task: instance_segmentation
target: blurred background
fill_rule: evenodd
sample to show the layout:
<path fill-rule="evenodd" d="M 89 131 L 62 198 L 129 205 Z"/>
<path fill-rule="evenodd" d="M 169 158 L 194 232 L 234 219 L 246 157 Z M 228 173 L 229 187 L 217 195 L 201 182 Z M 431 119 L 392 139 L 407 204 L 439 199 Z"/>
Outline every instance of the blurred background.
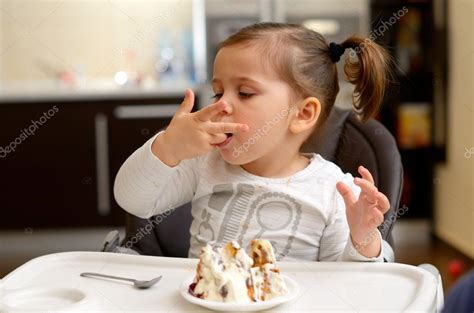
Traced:
<path fill-rule="evenodd" d="M 474 266 L 474 85 L 473 81 L 474 59 L 474 0 L 202 0 L 0 0 L 0 278 L 30 259 L 40 255 L 69 250 L 99 250 L 105 235 L 112 229 L 124 230 L 124 212 L 113 199 L 112 188 L 115 175 L 126 158 L 157 131 L 168 123 L 182 100 L 185 88 L 192 87 L 196 94 L 196 109 L 211 103 L 212 90 L 209 84 L 217 43 L 241 27 L 260 21 L 272 21 L 298 23 L 322 33 L 328 40 L 338 42 L 355 33 L 369 37 L 385 46 L 395 59 L 395 80 L 391 85 L 378 118 L 396 137 L 404 166 L 404 189 L 400 205 L 406 208 L 394 227 L 396 261 L 411 264 L 432 263 L 441 271 L 446 291 L 462 273 Z M 352 86 L 343 81 L 341 76 L 341 91 L 336 102 L 338 106 L 350 107 Z"/>

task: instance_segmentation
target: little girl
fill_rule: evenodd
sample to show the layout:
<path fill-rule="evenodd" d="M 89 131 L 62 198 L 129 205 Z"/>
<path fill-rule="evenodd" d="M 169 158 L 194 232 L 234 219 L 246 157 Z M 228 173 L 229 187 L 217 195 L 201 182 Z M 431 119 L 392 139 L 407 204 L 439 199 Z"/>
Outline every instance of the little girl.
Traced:
<path fill-rule="evenodd" d="M 345 73 L 349 81 L 355 85 L 354 105 L 362 121 L 366 121 L 376 113 L 382 99 L 387 78 L 387 54 L 380 46 L 367 39 L 351 37 L 339 45 L 334 43 L 328 44 L 319 33 L 294 24 L 260 23 L 242 28 L 219 45 L 214 64 L 212 84 L 216 102 L 193 113 L 194 94 L 187 88 L 184 100 L 165 131 L 159 132 L 129 157 L 118 172 L 114 187 L 114 195 L 120 206 L 129 212 L 142 218 L 148 218 L 192 201 L 192 221 L 189 257 L 198 257 L 201 249 L 207 242 L 220 245 L 235 239 L 246 249 L 253 238 L 270 239 L 278 260 L 347 261 L 383 261 L 381 235 L 377 228 L 383 221 L 383 215 L 390 207 L 387 197 L 378 191 L 368 170 L 360 165 L 359 172 L 362 177 L 354 179 L 350 174 L 344 174 L 338 166 L 314 153 L 299 153 L 301 146 L 313 133 L 318 131 L 330 113 L 339 89 L 336 64 L 347 47 L 352 49 L 345 61 Z"/>

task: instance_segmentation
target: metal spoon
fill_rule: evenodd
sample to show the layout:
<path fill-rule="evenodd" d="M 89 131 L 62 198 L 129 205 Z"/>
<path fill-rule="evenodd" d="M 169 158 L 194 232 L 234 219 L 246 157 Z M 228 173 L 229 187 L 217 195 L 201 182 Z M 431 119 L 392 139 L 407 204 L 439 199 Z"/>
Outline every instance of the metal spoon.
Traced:
<path fill-rule="evenodd" d="M 80 274 L 80 276 L 85 277 L 90 277 L 97 278 L 97 277 L 113 279 L 127 281 L 132 282 L 134 286 L 135 287 L 139 289 L 145 289 L 149 288 L 157 283 L 161 280 L 162 276 L 162 275 L 159 276 L 153 279 L 147 281 L 139 280 L 128 278 L 121 277 L 102 274 L 89 272 L 85 272 Z"/>

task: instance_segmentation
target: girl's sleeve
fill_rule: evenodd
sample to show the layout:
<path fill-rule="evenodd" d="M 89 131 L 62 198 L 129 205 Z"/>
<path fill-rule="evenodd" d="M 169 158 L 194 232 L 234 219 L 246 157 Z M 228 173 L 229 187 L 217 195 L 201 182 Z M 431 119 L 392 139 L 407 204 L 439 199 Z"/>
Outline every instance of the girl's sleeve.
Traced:
<path fill-rule="evenodd" d="M 319 256 L 318 261 L 354 261 L 383 262 L 383 248 L 381 235 L 377 228 L 374 236 L 380 237 L 381 249 L 379 256 L 370 258 L 366 257 L 359 253 L 359 250 L 354 246 L 350 237 L 350 232 L 346 216 L 346 210 L 344 200 L 337 190 L 334 188 L 333 202 L 334 208 L 332 214 L 329 218 L 320 242 Z M 353 191 L 356 197 L 358 198 L 361 190 L 360 187 L 354 184 L 352 175 L 348 173 L 343 176 L 342 181 L 348 185 Z"/>
<path fill-rule="evenodd" d="M 151 152 L 151 146 L 156 137 L 160 136 L 165 131 L 161 131 L 133 153 L 124 163 L 119 170 L 116 177 L 114 185 L 114 196 L 117 202 L 123 209 L 132 214 L 142 218 L 148 218 L 165 212 L 191 201 L 196 190 L 198 178 L 198 174 L 199 158 L 183 160 L 176 167 L 170 167 L 164 163 L 156 156 Z"/>

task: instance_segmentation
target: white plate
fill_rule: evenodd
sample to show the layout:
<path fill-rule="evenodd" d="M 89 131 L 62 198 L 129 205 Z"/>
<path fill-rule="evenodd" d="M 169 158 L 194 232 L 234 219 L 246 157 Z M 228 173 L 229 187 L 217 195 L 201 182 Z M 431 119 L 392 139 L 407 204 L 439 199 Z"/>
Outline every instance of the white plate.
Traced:
<path fill-rule="evenodd" d="M 238 311 L 245 312 L 265 310 L 291 301 L 299 294 L 299 288 L 296 282 L 288 276 L 281 274 L 289 290 L 289 294 L 266 301 L 250 303 L 228 303 L 206 300 L 198 298 L 190 294 L 188 290 L 190 285 L 194 279 L 194 274 L 185 279 L 180 286 L 180 293 L 187 301 L 215 311 Z"/>

